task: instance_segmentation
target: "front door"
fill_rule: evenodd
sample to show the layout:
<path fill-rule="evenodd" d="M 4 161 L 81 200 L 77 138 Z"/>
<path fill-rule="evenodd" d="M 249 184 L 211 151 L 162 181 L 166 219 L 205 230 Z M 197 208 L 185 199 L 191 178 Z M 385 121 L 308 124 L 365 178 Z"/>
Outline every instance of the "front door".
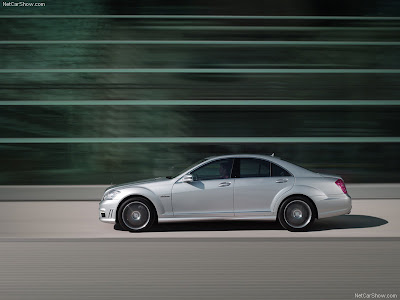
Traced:
<path fill-rule="evenodd" d="M 223 159 L 210 162 L 196 169 L 190 173 L 195 181 L 187 183 L 179 181 L 175 183 L 172 189 L 172 204 L 175 217 L 189 218 L 204 217 L 230 217 L 234 215 L 233 210 L 233 190 L 234 182 L 231 176 L 232 167 L 233 163 L 233 159 Z"/>

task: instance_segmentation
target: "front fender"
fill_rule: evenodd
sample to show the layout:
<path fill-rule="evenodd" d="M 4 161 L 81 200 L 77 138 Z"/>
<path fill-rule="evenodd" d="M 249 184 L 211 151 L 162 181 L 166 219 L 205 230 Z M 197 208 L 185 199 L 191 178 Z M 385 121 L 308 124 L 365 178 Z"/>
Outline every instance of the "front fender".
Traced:
<path fill-rule="evenodd" d="M 155 193 L 148 189 L 144 187 L 133 187 L 131 188 L 127 188 L 121 191 L 121 192 L 119 196 L 120 200 L 118 205 L 124 200 L 129 197 L 132 196 L 142 196 L 146 198 L 152 202 L 156 209 L 157 213 L 158 216 L 163 215 L 165 212 L 165 208 L 159 197 Z"/>

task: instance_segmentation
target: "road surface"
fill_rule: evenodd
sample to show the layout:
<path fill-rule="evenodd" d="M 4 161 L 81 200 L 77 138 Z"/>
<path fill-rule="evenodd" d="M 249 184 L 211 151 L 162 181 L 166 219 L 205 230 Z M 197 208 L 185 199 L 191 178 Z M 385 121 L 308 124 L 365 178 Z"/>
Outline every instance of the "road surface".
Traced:
<path fill-rule="evenodd" d="M 338 237 L 342 238 L 365 237 L 379 238 L 384 237 L 400 237 L 400 201 L 396 199 L 373 199 L 369 200 L 354 200 L 352 213 L 348 215 L 318 220 L 310 232 L 294 233 L 286 231 L 277 224 L 268 222 L 250 222 L 244 221 L 216 222 L 208 223 L 204 222 L 172 224 L 158 224 L 152 232 L 142 233 L 132 233 L 122 231 L 110 224 L 101 223 L 98 219 L 98 203 L 90 201 L 63 201 L 53 202 L 49 201 L 39 202 L 35 201 L 21 202 L 0 202 L 0 238 L 126 238 L 130 239 L 147 238 L 273 238 L 280 237 L 295 238 Z"/>
<path fill-rule="evenodd" d="M 1 299 L 213 299 L 357 299 L 360 295 L 364 297 L 399 296 L 400 240 L 399 199 L 383 200 L 353 200 L 353 211 L 351 215 L 317 221 L 312 231 L 304 233 L 293 233 L 283 230 L 278 224 L 259 222 L 236 222 L 188 223 L 157 225 L 151 233 L 134 233 L 124 232 L 112 225 L 98 222 L 97 202 L 0 202 L 0 283 Z"/>

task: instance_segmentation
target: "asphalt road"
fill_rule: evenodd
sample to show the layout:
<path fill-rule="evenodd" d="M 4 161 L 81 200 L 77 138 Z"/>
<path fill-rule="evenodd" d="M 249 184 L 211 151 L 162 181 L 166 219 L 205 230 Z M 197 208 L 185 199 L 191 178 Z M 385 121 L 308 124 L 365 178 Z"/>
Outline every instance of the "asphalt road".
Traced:
<path fill-rule="evenodd" d="M 326 219 L 318 220 L 310 232 L 298 233 L 288 232 L 275 223 L 267 222 L 249 222 L 241 221 L 229 222 L 162 224 L 157 225 L 152 232 L 144 233 L 131 233 L 122 231 L 110 224 L 101 223 L 98 219 L 98 202 L 83 201 L 59 202 L 48 201 L 44 202 L 0 202 L 0 238 L 127 238 L 131 239 L 146 238 L 265 238 L 280 237 L 297 238 L 320 237 L 400 237 L 400 218 L 398 217 L 400 209 L 400 201 L 396 199 L 377 199 L 373 200 L 354 200 L 352 214 Z"/>
<path fill-rule="evenodd" d="M 397 217 L 400 206 L 400 200 L 354 200 L 352 214 L 316 222 L 313 230 L 305 233 L 290 233 L 273 223 L 254 222 L 196 223 L 157 225 L 152 232 L 136 234 L 122 231 L 112 225 L 100 223 L 97 218 L 97 202 L 0 202 L 0 299 L 244 299 L 357 299 L 356 294 L 371 298 L 389 294 L 400 295 L 400 222 Z"/>

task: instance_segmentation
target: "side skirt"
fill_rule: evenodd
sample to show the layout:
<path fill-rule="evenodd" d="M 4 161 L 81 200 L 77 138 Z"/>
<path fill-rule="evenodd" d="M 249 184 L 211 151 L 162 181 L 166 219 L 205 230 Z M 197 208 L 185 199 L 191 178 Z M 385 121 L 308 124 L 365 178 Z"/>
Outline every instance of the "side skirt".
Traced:
<path fill-rule="evenodd" d="M 243 220 L 264 221 L 275 221 L 277 220 L 276 216 L 260 216 L 256 217 L 173 217 L 159 218 L 158 221 L 160 223 L 182 222 L 197 222 L 202 221 L 206 222 L 213 221 L 226 221 Z"/>

